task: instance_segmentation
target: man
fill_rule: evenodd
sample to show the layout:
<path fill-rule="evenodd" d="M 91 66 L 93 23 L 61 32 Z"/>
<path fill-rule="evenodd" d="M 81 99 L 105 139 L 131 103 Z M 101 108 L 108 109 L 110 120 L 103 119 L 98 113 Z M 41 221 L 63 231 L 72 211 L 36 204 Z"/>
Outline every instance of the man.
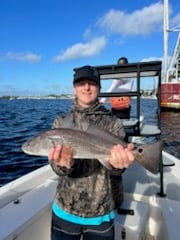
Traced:
<path fill-rule="evenodd" d="M 50 150 L 48 158 L 52 168 L 59 177 L 56 195 L 52 207 L 52 216 L 51 239 L 56 240 L 64 239 L 65 240 L 105 240 L 114 240 L 114 209 L 119 206 L 123 199 L 121 176 L 122 172 L 134 161 L 134 157 L 132 153 L 133 145 L 129 144 L 125 150 L 121 145 L 116 145 L 110 150 L 109 157 L 109 162 L 112 166 L 112 170 L 108 170 L 95 159 L 77 160 L 73 159 L 73 151 L 70 146 L 66 146 L 58 145 Z M 124 137 L 125 135 L 121 120 L 114 116 L 99 103 L 98 98 L 101 86 L 100 83 L 100 77 L 96 69 L 90 66 L 84 66 L 76 70 L 73 81 L 75 98 L 71 111 L 65 118 L 57 117 L 54 122 L 52 127 L 57 128 L 64 126 L 73 126 L 79 129 L 86 130 L 90 124 L 96 125 L 98 128 L 107 130 L 112 133 L 119 136 Z"/>

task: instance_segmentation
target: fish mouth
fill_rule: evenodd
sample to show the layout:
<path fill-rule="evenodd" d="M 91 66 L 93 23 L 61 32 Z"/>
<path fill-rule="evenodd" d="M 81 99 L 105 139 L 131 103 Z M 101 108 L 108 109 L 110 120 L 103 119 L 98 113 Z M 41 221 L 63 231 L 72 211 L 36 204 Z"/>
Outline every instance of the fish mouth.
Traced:
<path fill-rule="evenodd" d="M 26 142 L 21 146 L 21 150 L 25 153 L 28 154 L 32 154 L 31 153 L 28 149 L 28 142 Z"/>

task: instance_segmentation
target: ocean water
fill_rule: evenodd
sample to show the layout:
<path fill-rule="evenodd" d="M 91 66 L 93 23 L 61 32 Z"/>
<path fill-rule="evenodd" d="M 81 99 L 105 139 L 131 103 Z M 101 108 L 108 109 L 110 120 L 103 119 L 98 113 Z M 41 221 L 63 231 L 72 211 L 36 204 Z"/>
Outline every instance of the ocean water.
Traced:
<path fill-rule="evenodd" d="M 62 99 L 60 100 L 0 100 L 0 184 L 1 186 L 21 176 L 46 164 L 47 164 L 47 158 L 31 156 L 24 154 L 21 150 L 21 145 L 32 136 L 46 129 L 50 128 L 54 119 L 57 115 L 61 115 L 67 112 L 71 109 L 72 99 Z M 161 138 L 164 144 L 164 150 L 180 158 L 180 112 L 161 112 L 161 127 L 162 133 Z M 157 111 L 156 100 L 150 99 L 143 99 L 141 102 L 141 113 L 144 117 L 144 121 L 147 123 L 155 123 L 157 118 Z M 135 100 L 133 99 L 131 115 L 135 117 L 136 107 Z"/>

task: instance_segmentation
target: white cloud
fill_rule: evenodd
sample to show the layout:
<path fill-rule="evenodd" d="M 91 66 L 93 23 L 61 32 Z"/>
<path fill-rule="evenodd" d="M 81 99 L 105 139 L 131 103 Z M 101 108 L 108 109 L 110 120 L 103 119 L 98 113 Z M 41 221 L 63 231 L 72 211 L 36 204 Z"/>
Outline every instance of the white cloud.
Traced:
<path fill-rule="evenodd" d="M 169 23 L 170 29 L 180 29 L 180 14 L 178 14 L 175 16 L 171 19 L 170 19 Z"/>
<path fill-rule="evenodd" d="M 103 48 L 104 50 L 105 44 L 106 46 L 106 41 L 105 37 L 98 37 L 100 38 L 95 38 L 91 41 L 86 43 L 77 43 L 63 51 L 63 53 L 56 56 L 53 59 L 54 62 L 58 62 L 68 60 L 75 59 L 83 57 L 88 57 L 96 55 L 100 53 Z"/>
<path fill-rule="evenodd" d="M 107 13 L 100 19 L 99 19 L 97 23 L 100 27 L 105 28 L 106 28 L 108 32 L 113 33 L 124 35 L 147 35 L 151 33 L 152 32 L 159 30 L 162 25 L 163 17 L 163 4 L 159 2 L 156 3 L 151 5 L 150 5 L 139 10 L 137 10 L 132 13 L 128 13 L 121 11 L 115 10 L 111 10 Z"/>
<path fill-rule="evenodd" d="M 145 58 L 141 60 L 141 62 L 145 62 L 154 61 L 162 61 L 163 59 L 162 58 L 154 57 L 147 57 L 149 58 Z"/>
<path fill-rule="evenodd" d="M 157 61 L 162 61 L 162 72 L 164 68 L 164 58 L 162 57 L 157 58 L 159 57 L 148 57 L 150 58 L 145 58 L 140 61 L 142 62 Z M 170 64 L 172 59 L 172 57 L 170 56 L 168 56 L 167 59 L 168 64 Z"/>
<path fill-rule="evenodd" d="M 0 61 L 7 61 L 11 60 L 18 61 L 29 62 L 33 63 L 38 62 L 41 60 L 41 56 L 33 53 L 27 53 L 21 52 L 17 53 L 13 52 L 8 52 L 4 54 L 1 54 L 0 57 Z"/>

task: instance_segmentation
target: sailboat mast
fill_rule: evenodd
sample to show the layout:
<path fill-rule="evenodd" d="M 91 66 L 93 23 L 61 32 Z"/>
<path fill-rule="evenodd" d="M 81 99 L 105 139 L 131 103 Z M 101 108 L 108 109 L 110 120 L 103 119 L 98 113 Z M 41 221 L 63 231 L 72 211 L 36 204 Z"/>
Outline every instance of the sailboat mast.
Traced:
<path fill-rule="evenodd" d="M 169 17 L 168 4 L 168 0 L 164 0 L 164 24 L 163 28 L 164 32 L 164 72 L 163 76 L 164 82 L 168 82 L 168 71 L 167 73 L 168 69 L 168 35 L 169 23 L 168 19 Z"/>

